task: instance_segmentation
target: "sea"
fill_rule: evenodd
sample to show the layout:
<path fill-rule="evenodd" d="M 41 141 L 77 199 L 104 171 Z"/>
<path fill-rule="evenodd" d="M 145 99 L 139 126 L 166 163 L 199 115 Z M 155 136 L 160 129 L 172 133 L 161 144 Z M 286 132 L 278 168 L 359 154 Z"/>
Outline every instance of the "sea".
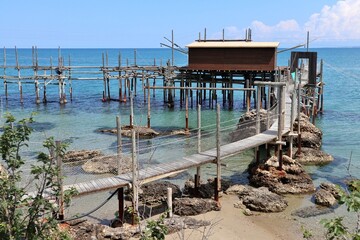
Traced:
<path fill-rule="evenodd" d="M 48 137 L 52 136 L 57 140 L 68 143 L 68 150 L 98 150 L 108 155 L 116 154 L 116 135 L 100 133 L 100 129 L 116 127 L 116 116 L 121 116 L 121 124 L 129 124 L 130 102 L 102 102 L 103 81 L 72 81 L 73 97 L 71 102 L 68 91 L 69 85 L 66 85 L 68 103 L 59 105 L 58 86 L 49 84 L 47 88 L 47 103 L 35 104 L 34 84 L 23 84 L 24 103 L 20 103 L 18 84 L 8 84 L 9 98 L 5 99 L 4 84 L 0 84 L 1 116 L 0 120 L 3 125 L 5 113 L 10 113 L 19 120 L 34 114 L 33 132 L 28 147 L 21 150 L 27 163 L 24 173 L 29 171 L 31 164 L 35 164 L 37 153 L 45 150 L 41 143 Z M 308 50 L 318 52 L 318 67 L 323 59 L 324 101 L 324 111 L 316 118 L 316 125 L 323 131 L 322 150 L 334 156 L 334 161 L 327 165 L 306 167 L 316 185 L 325 181 L 340 183 L 350 176 L 360 178 L 360 48 L 317 48 Z M 118 66 L 120 57 L 122 66 L 134 64 L 135 60 L 137 65 L 165 65 L 172 57 L 171 49 L 164 48 L 144 49 L 60 49 L 46 49 L 38 48 L 38 65 L 57 65 L 59 53 L 63 58 L 65 67 L 69 62 L 73 66 L 101 66 L 103 54 L 108 56 L 108 66 Z M 173 161 L 182 156 L 189 155 L 197 151 L 197 108 L 195 102 L 189 111 L 190 136 L 161 136 L 151 139 L 137 139 L 137 151 L 140 165 L 145 166 L 162 162 Z M 164 132 L 185 127 L 185 108 L 179 105 L 179 92 L 176 92 L 174 109 L 163 103 L 163 90 L 157 90 L 151 98 L 151 125 L 154 130 Z M 247 183 L 246 168 L 255 156 L 252 150 L 223 160 L 225 164 L 222 168 L 223 177 L 235 182 Z M 221 143 L 230 142 L 229 133 L 235 129 L 240 116 L 244 111 L 242 92 L 234 92 L 234 106 L 231 110 L 227 106 L 221 108 Z M 202 138 L 201 149 L 205 150 L 215 147 L 216 109 L 204 102 L 201 112 Z M 134 100 L 134 124 L 145 126 L 147 121 L 147 105 L 144 101 L 140 80 L 138 83 L 138 93 Z M 73 183 L 106 176 L 106 174 L 95 175 L 83 172 L 79 166 L 69 166 L 65 168 L 66 183 Z M 32 65 L 32 48 L 28 49 L 17 49 L 19 65 Z M 187 55 L 174 51 L 174 65 L 179 66 L 187 66 Z M 16 66 L 15 49 L 6 49 L 6 66 Z M 279 67 L 289 65 L 290 50 L 279 54 L 277 59 Z M 210 165 L 202 168 L 206 178 L 215 176 L 214 166 Z M 123 154 L 130 154 L 131 148 L 130 139 L 123 138 Z M 194 169 L 172 180 L 180 182 L 194 174 Z M 0 53 L 0 75 L 4 75 L 4 55 Z M 113 93 L 117 92 L 118 80 L 111 80 L 111 88 Z M 17 69 L 6 69 L 6 75 L 17 75 Z M 32 74 L 32 70 L 21 71 L 21 76 Z M 156 85 L 162 85 L 162 81 L 158 81 Z M 75 71 L 72 76 L 77 76 Z"/>

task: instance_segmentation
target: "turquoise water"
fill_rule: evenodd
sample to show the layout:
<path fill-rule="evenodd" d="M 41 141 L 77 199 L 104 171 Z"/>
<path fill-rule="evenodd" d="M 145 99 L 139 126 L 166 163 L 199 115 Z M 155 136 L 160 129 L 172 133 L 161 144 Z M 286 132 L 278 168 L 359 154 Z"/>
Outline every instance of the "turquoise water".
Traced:
<path fill-rule="evenodd" d="M 115 128 L 115 115 L 121 115 L 123 124 L 128 124 L 130 111 L 129 103 L 105 102 L 101 101 L 103 86 L 103 81 L 73 81 L 73 101 L 61 106 L 58 102 L 58 90 L 56 85 L 48 86 L 48 103 L 35 105 L 34 84 L 23 85 L 24 97 L 24 104 L 20 104 L 17 84 L 9 84 L 9 100 L 5 101 L 3 83 L 0 87 L 1 107 L 2 113 L 11 112 L 18 119 L 29 116 L 31 112 L 36 112 L 34 127 L 35 131 L 31 138 L 30 147 L 23 152 L 30 162 L 34 161 L 37 151 L 41 150 L 41 143 L 47 136 L 54 136 L 56 139 L 69 142 L 69 149 L 97 149 L 109 154 L 116 154 L 116 136 L 98 133 L 99 128 Z M 334 49 L 311 49 L 318 52 L 318 58 L 324 59 L 325 102 L 324 106 L 325 110 L 324 114 L 318 117 L 317 124 L 323 131 L 323 150 L 333 155 L 336 161 L 323 167 L 309 167 L 308 169 L 316 181 L 330 180 L 339 181 L 349 174 L 347 170 L 351 154 L 351 174 L 359 177 L 360 159 L 360 153 L 358 149 L 360 133 L 360 52 L 360 48 L 348 49 L 338 48 Z M 189 137 L 164 137 L 139 141 L 139 156 L 141 164 L 170 161 L 182 156 L 196 152 L 196 131 Z M 122 65 L 126 65 L 127 58 L 129 63 L 133 65 L 135 53 L 133 49 L 62 49 L 60 54 L 64 57 L 66 66 L 71 55 L 71 65 L 102 66 L 102 54 L 107 52 L 109 56 L 109 65 L 118 66 L 118 56 L 120 52 Z M 178 101 L 174 109 L 170 109 L 163 102 L 162 91 L 156 91 L 156 97 L 151 100 L 152 111 L 151 116 L 152 128 L 161 131 L 184 128 L 185 124 L 185 109 L 180 107 Z M 171 58 L 171 51 L 167 49 L 136 49 L 136 60 L 138 65 L 150 65 L 156 63 L 165 65 L 166 61 Z M 242 102 L 242 93 L 235 93 L 235 103 L 234 110 L 222 109 L 221 115 L 222 127 L 228 126 L 227 131 L 222 132 L 222 142 L 229 141 L 227 133 L 234 128 L 239 116 L 243 113 Z M 202 149 L 214 148 L 215 110 L 204 104 L 202 114 L 202 123 L 204 127 Z M 233 179 L 241 181 L 245 178 L 243 172 L 252 157 L 252 153 L 247 153 L 227 159 L 228 167 L 224 167 L 224 174 Z M 147 104 L 143 102 L 143 94 L 140 90 L 135 100 L 135 125 L 146 125 Z M 53 64 L 57 65 L 58 49 L 38 49 L 39 65 L 49 65 L 51 55 L 53 58 Z M 19 57 L 20 65 L 32 65 L 31 49 L 19 49 Z M 186 65 L 188 56 L 175 52 L 175 64 L 179 66 Z M 71 175 L 83 174 L 81 180 L 94 177 L 83 173 L 77 168 L 69 168 L 66 174 Z M 15 65 L 15 55 L 14 50 L 10 48 L 7 52 L 7 65 Z M 197 128 L 195 106 L 190 112 L 190 128 Z M 281 53 L 278 57 L 278 65 L 287 65 L 289 53 Z M 130 152 L 129 139 L 124 139 L 124 152 Z M 117 80 L 112 80 L 112 93 L 117 87 Z M 7 69 L 7 75 L 16 75 L 17 71 Z M 0 60 L 0 67 L 3 62 L 2 54 Z M 21 75 L 28 75 L 24 70 Z M 3 75 L 3 69 L 0 69 L 0 74 Z M 209 169 L 209 175 L 214 172 Z M 177 101 L 179 96 L 177 92 Z"/>

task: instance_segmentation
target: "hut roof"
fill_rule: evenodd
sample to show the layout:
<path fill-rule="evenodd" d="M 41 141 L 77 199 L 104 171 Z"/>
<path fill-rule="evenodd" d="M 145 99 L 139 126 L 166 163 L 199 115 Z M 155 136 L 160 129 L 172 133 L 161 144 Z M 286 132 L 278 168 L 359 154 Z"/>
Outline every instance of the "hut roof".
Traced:
<path fill-rule="evenodd" d="M 256 42 L 236 41 L 196 41 L 186 46 L 189 48 L 276 48 L 279 46 L 279 42 Z"/>

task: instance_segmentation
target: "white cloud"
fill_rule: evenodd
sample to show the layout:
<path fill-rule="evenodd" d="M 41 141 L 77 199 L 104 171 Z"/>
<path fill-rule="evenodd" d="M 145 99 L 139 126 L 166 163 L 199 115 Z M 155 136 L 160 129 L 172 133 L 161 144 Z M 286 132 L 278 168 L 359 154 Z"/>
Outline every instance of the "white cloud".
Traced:
<path fill-rule="evenodd" d="M 349 40 L 360 39 L 360 0 L 347 0 L 345 1 L 338 1 L 335 5 L 331 6 L 324 6 L 320 13 L 316 13 L 312 15 L 307 23 L 306 22 L 304 28 L 315 34 L 324 40 Z"/>
<path fill-rule="evenodd" d="M 314 14 L 301 26 L 297 21 L 293 19 L 281 21 L 274 25 L 268 25 L 260 21 L 253 21 L 250 26 L 253 31 L 253 39 L 260 41 L 279 41 L 284 44 L 287 45 L 303 43 L 306 41 L 306 32 L 310 30 L 310 39 L 316 39 L 317 44 L 321 45 L 321 43 L 335 43 L 341 41 L 343 45 L 354 43 L 358 45 L 360 44 L 356 42 L 360 40 L 360 0 L 341 0 L 330 6 L 325 5 L 320 12 Z"/>

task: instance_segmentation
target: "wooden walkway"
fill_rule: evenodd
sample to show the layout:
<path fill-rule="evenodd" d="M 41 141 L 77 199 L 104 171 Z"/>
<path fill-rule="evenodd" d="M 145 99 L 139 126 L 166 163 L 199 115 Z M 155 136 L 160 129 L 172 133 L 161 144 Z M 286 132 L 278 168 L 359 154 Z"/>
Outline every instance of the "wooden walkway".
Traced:
<path fill-rule="evenodd" d="M 214 148 L 203 152 L 187 156 L 172 162 L 158 164 L 139 170 L 138 179 L 142 184 L 164 178 L 191 168 L 203 165 L 208 163 L 212 163 L 216 161 L 216 148 Z M 275 142 L 278 138 L 278 120 L 276 120 L 269 129 L 259 134 L 234 142 L 220 146 L 220 160 L 237 154 L 243 151 L 254 148 L 267 143 Z M 130 185 L 132 181 L 132 172 L 127 173 L 116 176 L 97 179 L 84 182 L 64 186 L 64 190 L 74 188 L 79 192 L 78 196 L 96 192 L 124 187 Z M 285 110 L 283 135 L 288 133 L 290 130 L 291 106 L 291 100 L 289 94 L 285 91 Z"/>

